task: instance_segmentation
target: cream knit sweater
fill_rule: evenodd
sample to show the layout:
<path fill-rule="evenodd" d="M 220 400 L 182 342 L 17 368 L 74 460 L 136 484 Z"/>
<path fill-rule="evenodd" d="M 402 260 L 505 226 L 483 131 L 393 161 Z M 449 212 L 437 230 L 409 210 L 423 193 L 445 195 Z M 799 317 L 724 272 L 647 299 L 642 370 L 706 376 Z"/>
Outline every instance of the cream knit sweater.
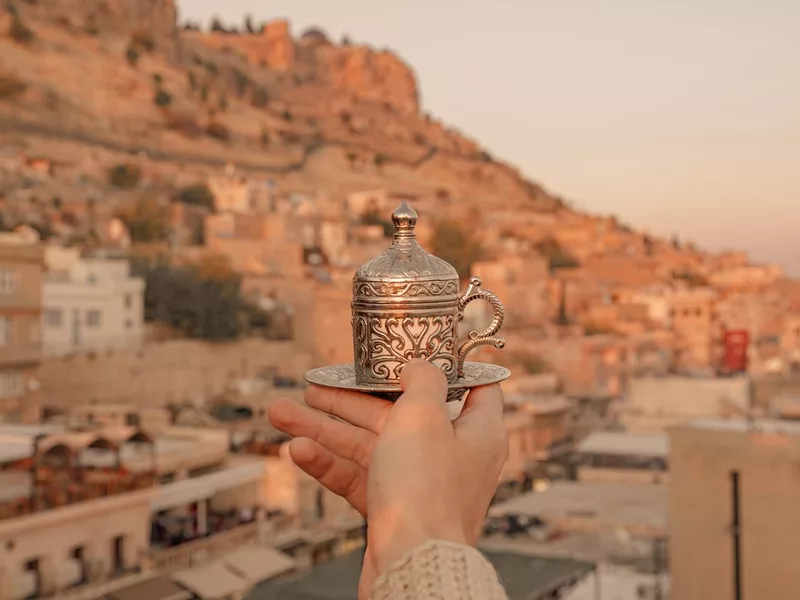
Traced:
<path fill-rule="evenodd" d="M 492 565 L 477 549 L 455 543 L 439 541 L 428 541 L 415 549 L 396 562 L 375 581 L 372 592 L 372 600 L 507 600 L 506 594 Z"/>

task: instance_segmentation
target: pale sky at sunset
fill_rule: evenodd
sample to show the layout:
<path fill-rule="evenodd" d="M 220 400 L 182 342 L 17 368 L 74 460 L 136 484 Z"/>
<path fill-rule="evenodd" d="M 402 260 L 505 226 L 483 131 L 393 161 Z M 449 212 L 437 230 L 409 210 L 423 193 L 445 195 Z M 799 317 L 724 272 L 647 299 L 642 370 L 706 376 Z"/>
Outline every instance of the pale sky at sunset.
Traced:
<path fill-rule="evenodd" d="M 677 234 L 712 249 L 730 247 L 750 250 L 755 259 L 776 260 L 800 274 L 800 0 L 486 0 L 180 0 L 181 19 L 200 20 L 205 27 L 213 14 L 238 25 L 247 12 L 257 21 L 290 17 L 295 35 L 314 24 L 338 40 L 344 32 L 355 42 L 393 49 L 416 69 L 424 108 L 483 143 L 494 155 L 520 167 L 528 176 L 591 212 L 614 213 L 627 223 L 665 235 Z"/>

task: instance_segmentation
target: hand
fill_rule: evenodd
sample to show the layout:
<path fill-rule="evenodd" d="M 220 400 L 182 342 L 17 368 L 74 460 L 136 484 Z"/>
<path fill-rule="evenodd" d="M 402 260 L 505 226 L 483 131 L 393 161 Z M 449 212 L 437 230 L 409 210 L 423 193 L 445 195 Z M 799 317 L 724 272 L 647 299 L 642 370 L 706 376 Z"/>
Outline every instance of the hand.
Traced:
<path fill-rule="evenodd" d="M 402 395 L 395 404 L 364 394 L 311 386 L 306 391 L 306 401 L 310 407 L 337 417 L 343 422 L 287 400 L 276 401 L 270 408 L 269 417 L 275 427 L 295 437 L 289 448 L 293 460 L 298 466 L 333 492 L 347 499 L 353 507 L 369 520 L 367 550 L 360 588 L 362 598 L 366 596 L 374 578 L 405 553 L 426 540 L 433 539 L 475 545 L 508 450 L 507 434 L 502 420 L 503 398 L 499 384 L 471 390 L 458 419 L 450 423 L 445 403 L 447 385 L 442 371 L 424 361 L 412 361 L 404 367 L 401 378 Z"/>

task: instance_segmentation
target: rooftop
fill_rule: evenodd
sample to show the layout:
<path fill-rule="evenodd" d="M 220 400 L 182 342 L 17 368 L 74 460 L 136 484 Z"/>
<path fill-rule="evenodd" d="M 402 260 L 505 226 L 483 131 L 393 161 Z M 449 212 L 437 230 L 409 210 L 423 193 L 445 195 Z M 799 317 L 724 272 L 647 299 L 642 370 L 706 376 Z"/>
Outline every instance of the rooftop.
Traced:
<path fill-rule="evenodd" d="M 486 556 L 496 569 L 505 587 L 509 600 L 538 600 L 565 586 L 577 582 L 594 568 L 593 564 L 567 559 L 551 559 L 506 552 L 486 552 Z M 362 552 L 353 552 L 347 556 L 314 568 L 308 575 L 289 581 L 269 582 L 256 586 L 249 595 L 249 600 L 351 600 L 355 598 L 363 559 Z"/>
<path fill-rule="evenodd" d="M 698 420 L 687 423 L 681 426 L 702 429 L 742 433 L 749 432 L 776 433 L 791 435 L 800 435 L 800 423 L 788 421 L 772 419 L 732 420 L 719 420 L 709 419 L 707 420 Z"/>
<path fill-rule="evenodd" d="M 591 433 L 578 444 L 577 451 L 582 454 L 596 454 L 622 456 L 634 456 L 667 457 L 669 452 L 669 440 L 665 434 L 640 434 L 624 432 L 616 432 L 596 431 Z"/>
<path fill-rule="evenodd" d="M 548 523 L 568 529 L 580 522 L 579 528 L 584 530 L 589 523 L 596 529 L 626 529 L 634 533 L 651 534 L 665 531 L 667 523 L 667 486 L 619 483 L 581 482 L 556 481 L 544 491 L 527 493 L 492 507 L 489 512 L 493 517 L 511 514 L 537 517 Z"/>

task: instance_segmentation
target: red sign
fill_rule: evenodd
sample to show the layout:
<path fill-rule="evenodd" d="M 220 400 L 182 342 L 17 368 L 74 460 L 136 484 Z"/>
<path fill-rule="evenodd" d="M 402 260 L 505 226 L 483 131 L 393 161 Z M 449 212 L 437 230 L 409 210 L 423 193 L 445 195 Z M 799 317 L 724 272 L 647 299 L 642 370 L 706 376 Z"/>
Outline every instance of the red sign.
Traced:
<path fill-rule="evenodd" d="M 725 351 L 724 356 L 724 365 L 727 372 L 735 373 L 746 372 L 747 368 L 748 356 L 749 333 L 745 330 L 729 330 L 724 332 L 723 338 Z"/>

